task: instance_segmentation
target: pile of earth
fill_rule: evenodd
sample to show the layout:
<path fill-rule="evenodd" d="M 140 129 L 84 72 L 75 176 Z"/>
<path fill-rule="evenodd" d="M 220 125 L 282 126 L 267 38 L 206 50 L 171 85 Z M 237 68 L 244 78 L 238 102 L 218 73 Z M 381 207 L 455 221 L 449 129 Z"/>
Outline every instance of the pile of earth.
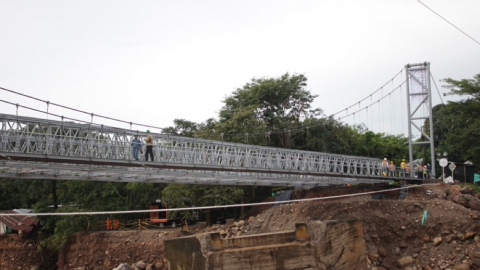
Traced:
<path fill-rule="evenodd" d="M 218 231 L 225 237 L 231 237 L 277 231 L 294 230 L 296 223 L 312 220 L 326 220 L 357 219 L 363 221 L 369 269 L 480 269 L 480 194 L 475 194 L 468 188 L 461 189 L 460 185 L 433 185 L 408 189 L 407 198 L 399 200 L 399 190 L 375 194 L 300 202 L 254 208 L 244 219 L 224 225 L 218 225 L 207 227 L 190 227 L 189 233 L 179 230 L 121 231 L 78 233 L 71 240 L 69 246 L 58 256 L 57 269 L 167 269 L 163 240 L 190 234 Z M 14 235 L 0 236 L 0 269 L 31 269 L 36 266 L 40 269 L 52 269 L 39 257 L 35 246 L 27 239 Z M 323 198 L 337 195 L 376 191 L 386 187 L 364 185 L 349 187 L 322 187 L 294 192 L 293 199 L 306 198 Z"/>

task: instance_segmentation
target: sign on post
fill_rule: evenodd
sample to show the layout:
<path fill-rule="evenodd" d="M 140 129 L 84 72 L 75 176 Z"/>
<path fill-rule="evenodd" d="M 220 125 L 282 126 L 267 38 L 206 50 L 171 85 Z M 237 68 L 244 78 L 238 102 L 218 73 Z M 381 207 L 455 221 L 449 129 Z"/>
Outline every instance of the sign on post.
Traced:
<path fill-rule="evenodd" d="M 442 167 L 446 167 L 448 164 L 448 160 L 445 158 L 443 158 L 439 160 L 439 165 Z"/>
<path fill-rule="evenodd" d="M 453 172 L 455 170 L 456 166 L 453 162 L 452 163 L 451 162 L 449 166 L 448 166 L 451 171 Z"/>
<path fill-rule="evenodd" d="M 456 167 L 456 166 L 452 161 L 448 167 L 449 167 L 449 168 L 452 172 L 452 177 L 451 175 L 453 182 L 454 180 L 454 171 Z"/>
<path fill-rule="evenodd" d="M 445 168 L 448 164 L 448 160 L 445 158 L 443 158 L 439 160 L 439 163 L 442 168 L 442 179 L 444 182 L 445 178 Z"/>

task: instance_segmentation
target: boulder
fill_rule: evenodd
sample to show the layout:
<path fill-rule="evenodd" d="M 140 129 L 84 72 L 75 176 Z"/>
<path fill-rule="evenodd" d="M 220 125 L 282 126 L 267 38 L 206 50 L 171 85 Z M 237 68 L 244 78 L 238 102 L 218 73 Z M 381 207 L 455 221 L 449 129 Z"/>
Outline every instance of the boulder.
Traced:
<path fill-rule="evenodd" d="M 460 186 L 456 185 L 451 185 L 446 191 L 447 198 L 450 199 L 451 199 L 456 196 L 460 194 L 461 194 L 461 190 Z"/>
<path fill-rule="evenodd" d="M 468 186 L 461 188 L 461 193 L 463 194 L 467 194 L 474 195 L 474 191 Z"/>
<path fill-rule="evenodd" d="M 453 268 L 453 270 L 470 270 L 470 266 L 467 264 L 457 264 L 459 265 L 455 265 Z"/>
<path fill-rule="evenodd" d="M 442 241 L 443 240 L 442 237 L 435 237 L 433 240 L 433 244 L 434 246 L 438 246 Z"/>
<path fill-rule="evenodd" d="M 142 270 L 146 270 L 145 269 L 147 265 L 144 261 L 140 260 L 142 261 L 138 261 L 135 265 L 138 269 Z"/>
<path fill-rule="evenodd" d="M 472 266 L 474 266 L 477 268 L 475 269 L 480 269 L 480 259 L 475 258 L 473 259 L 472 260 Z"/>
<path fill-rule="evenodd" d="M 456 195 L 451 198 L 452 201 L 465 207 L 469 207 L 469 201 L 474 199 L 476 198 L 471 195 L 467 194 L 458 194 L 460 195 Z"/>
<path fill-rule="evenodd" d="M 474 199 L 469 200 L 468 204 L 469 205 L 467 206 L 473 210 L 478 211 L 480 211 L 480 200 L 476 198 L 472 198 Z"/>
<path fill-rule="evenodd" d="M 387 250 L 384 248 L 379 248 L 378 247 L 377 252 L 380 256 L 385 257 L 387 256 Z"/>
<path fill-rule="evenodd" d="M 128 264 L 124 263 L 120 264 L 117 268 L 114 269 L 117 270 L 131 270 L 131 268 Z"/>
<path fill-rule="evenodd" d="M 470 231 L 464 234 L 465 239 L 469 239 L 473 238 L 478 234 L 474 231 Z"/>
<path fill-rule="evenodd" d="M 404 256 L 406 257 L 403 257 L 397 260 L 397 263 L 400 268 L 404 268 L 414 263 L 414 261 L 413 257 L 409 256 Z"/>

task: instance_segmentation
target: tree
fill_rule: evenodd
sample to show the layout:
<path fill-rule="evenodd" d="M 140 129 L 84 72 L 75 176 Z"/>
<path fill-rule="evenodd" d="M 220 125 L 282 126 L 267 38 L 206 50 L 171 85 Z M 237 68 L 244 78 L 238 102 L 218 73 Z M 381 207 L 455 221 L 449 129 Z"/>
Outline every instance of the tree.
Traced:
<path fill-rule="evenodd" d="M 239 134 L 230 138 L 232 141 L 245 142 L 247 141 L 254 144 L 269 144 L 273 146 L 289 148 L 291 144 L 290 138 L 291 134 L 288 130 L 292 127 L 300 125 L 303 120 L 320 114 L 322 110 L 312 108 L 311 104 L 317 96 L 312 94 L 306 89 L 307 79 L 304 75 L 291 75 L 287 73 L 278 78 L 267 78 L 255 79 L 235 91 L 224 100 L 224 105 L 220 111 L 219 115 L 220 119 L 217 126 L 219 131 L 226 134 Z M 264 134 L 270 131 L 281 131 L 279 132 L 273 132 L 269 138 L 258 136 L 255 138 L 250 139 L 249 135 L 261 133 Z"/>
<path fill-rule="evenodd" d="M 449 95 L 457 95 L 466 96 L 466 99 L 458 102 L 450 102 L 446 105 L 438 105 L 433 108 L 435 146 L 438 151 L 442 152 L 446 151 L 450 160 L 457 161 L 462 161 L 470 160 L 476 165 L 480 164 L 480 146 L 478 139 L 480 132 L 480 74 L 476 74 L 473 79 L 454 80 L 450 78 L 442 80 L 448 84 L 444 87 L 451 90 Z"/>
<path fill-rule="evenodd" d="M 459 81 L 449 78 L 442 80 L 444 82 L 448 84 L 442 87 L 450 89 L 449 95 L 457 95 L 466 96 L 471 99 L 478 101 L 480 101 L 480 74 L 476 74 L 473 79 L 463 79 Z"/>

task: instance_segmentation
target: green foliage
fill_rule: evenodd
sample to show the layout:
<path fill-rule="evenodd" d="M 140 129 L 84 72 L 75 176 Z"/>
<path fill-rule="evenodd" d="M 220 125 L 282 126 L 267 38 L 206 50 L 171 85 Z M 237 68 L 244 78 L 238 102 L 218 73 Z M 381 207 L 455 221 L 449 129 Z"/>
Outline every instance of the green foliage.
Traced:
<path fill-rule="evenodd" d="M 459 81 L 449 78 L 444 79 L 443 82 L 446 82 L 447 84 L 444 88 L 450 89 L 449 95 L 458 95 L 467 96 L 467 97 L 480 102 L 480 74 L 476 74 L 473 79 L 463 79 Z"/>
<path fill-rule="evenodd" d="M 167 203 L 169 208 L 182 208 L 194 206 L 221 205 L 234 204 L 240 202 L 244 195 L 244 191 L 242 187 L 232 186 L 218 186 L 196 185 L 170 184 L 162 192 L 162 201 Z M 188 219 L 192 218 L 192 211 L 183 211 L 182 213 L 174 212 L 169 215 L 172 217 L 181 216 Z"/>
<path fill-rule="evenodd" d="M 220 111 L 219 115 L 220 119 L 217 128 L 218 131 L 226 134 L 239 134 L 238 136 L 230 137 L 229 140 L 237 142 L 247 142 L 251 144 L 268 145 L 282 147 L 290 147 L 290 135 L 284 132 L 278 133 L 273 133 L 268 138 L 256 136 L 251 138 L 244 134 L 250 134 L 265 133 L 269 131 L 281 131 L 299 125 L 303 120 L 320 114 L 322 110 L 312 108 L 311 104 L 317 96 L 312 94 L 305 88 L 307 84 L 307 78 L 303 75 L 291 75 L 287 73 L 278 78 L 267 78 L 255 79 L 233 92 L 233 94 L 224 100 L 224 105 Z"/>
<path fill-rule="evenodd" d="M 480 164 L 480 146 L 478 139 L 480 132 L 480 74 L 477 74 L 474 79 L 457 81 L 450 78 L 443 80 L 449 84 L 445 87 L 451 90 L 450 95 L 466 95 L 468 99 L 457 102 L 450 102 L 446 105 L 438 105 L 433 108 L 433 113 L 435 132 L 435 145 L 438 152 L 448 152 L 448 159 L 456 161 L 462 161 L 470 160 L 476 165 Z"/>
<path fill-rule="evenodd" d="M 233 186 L 218 186 L 196 185 L 169 184 L 162 192 L 162 197 L 169 201 L 169 205 L 176 207 L 184 207 L 186 206 L 184 198 L 189 198 L 192 204 L 197 206 L 204 205 L 218 205 L 233 204 L 239 202 L 243 196 L 243 191 L 241 187 Z"/>

